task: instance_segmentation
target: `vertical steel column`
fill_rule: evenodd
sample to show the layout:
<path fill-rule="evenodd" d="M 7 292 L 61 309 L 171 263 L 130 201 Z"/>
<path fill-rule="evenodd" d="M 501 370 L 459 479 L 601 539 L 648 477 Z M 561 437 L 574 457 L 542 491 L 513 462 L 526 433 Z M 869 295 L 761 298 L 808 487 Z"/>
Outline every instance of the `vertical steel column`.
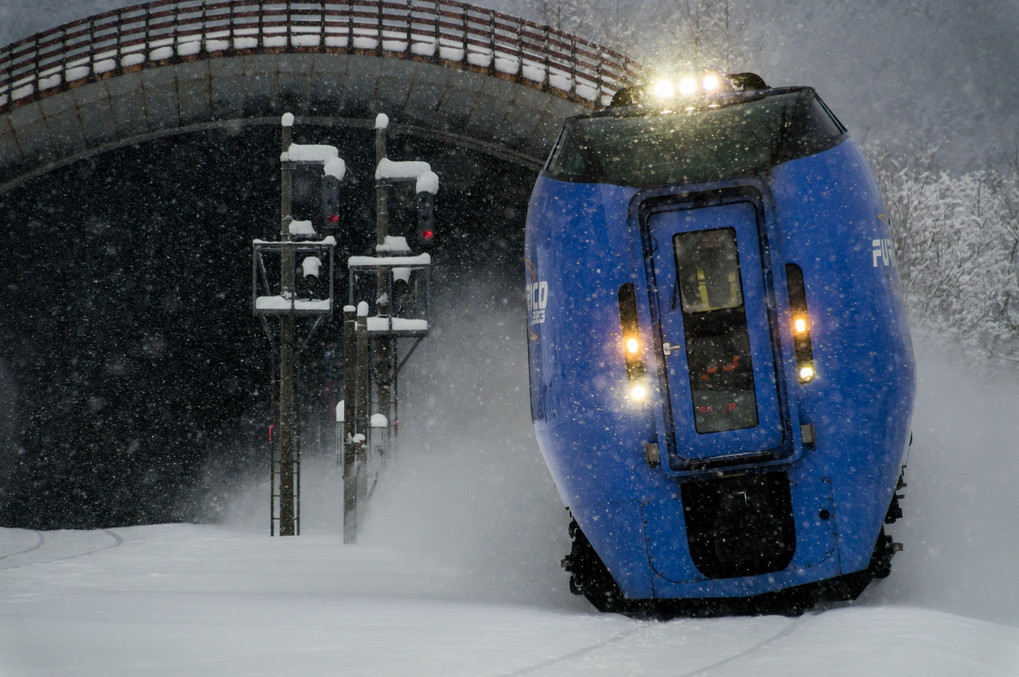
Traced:
<path fill-rule="evenodd" d="M 367 494 L 367 457 L 369 424 L 370 420 L 369 410 L 370 404 L 369 355 L 369 343 L 367 327 L 368 311 L 368 304 L 363 302 L 358 306 L 356 326 L 356 349 L 358 374 L 356 400 L 357 404 L 356 415 L 358 436 L 355 448 L 356 454 L 356 522 L 359 529 L 366 508 Z"/>
<path fill-rule="evenodd" d="M 343 527 L 344 543 L 355 543 L 357 527 L 357 500 L 356 465 L 357 445 L 355 439 L 357 428 L 358 373 L 356 355 L 357 350 L 356 327 L 356 307 L 347 305 L 343 312 L 344 395 L 343 481 Z"/>
<path fill-rule="evenodd" d="M 381 335 L 375 341 L 378 351 L 376 364 L 377 374 L 378 398 L 376 412 L 381 414 L 391 421 L 393 340 L 390 336 Z M 385 244 L 388 235 L 389 219 L 389 185 L 386 178 L 376 179 L 377 232 L 377 245 L 381 246 Z M 376 315 L 389 319 L 391 313 L 390 282 L 391 269 L 381 267 L 377 269 L 377 289 L 376 293 L 377 305 Z M 387 157 L 387 131 L 388 121 L 383 125 L 377 117 L 375 146 L 376 168 Z"/>
<path fill-rule="evenodd" d="M 280 456 L 279 484 L 280 506 L 279 536 L 295 535 L 296 522 L 295 501 L 299 499 L 295 491 L 295 419 L 294 372 L 295 350 L 294 342 L 295 320 L 292 312 L 281 316 L 280 359 L 280 427 L 279 434 Z M 281 163 L 281 241 L 290 241 L 289 227 L 292 220 L 292 167 L 289 161 Z M 285 247 L 281 251 L 281 295 L 287 299 L 292 299 L 294 292 L 294 258 L 292 249 Z M 287 153 L 292 142 L 293 116 L 284 116 L 282 127 L 282 151 Z"/>

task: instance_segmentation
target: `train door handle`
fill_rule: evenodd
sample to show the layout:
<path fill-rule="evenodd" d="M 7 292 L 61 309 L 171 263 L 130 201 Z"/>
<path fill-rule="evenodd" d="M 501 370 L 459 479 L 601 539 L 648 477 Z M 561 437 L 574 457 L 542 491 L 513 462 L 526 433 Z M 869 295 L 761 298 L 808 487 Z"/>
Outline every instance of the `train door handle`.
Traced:
<path fill-rule="evenodd" d="M 674 345 L 667 342 L 663 342 L 662 346 L 665 357 L 670 356 L 673 350 L 679 349 L 680 345 Z"/>

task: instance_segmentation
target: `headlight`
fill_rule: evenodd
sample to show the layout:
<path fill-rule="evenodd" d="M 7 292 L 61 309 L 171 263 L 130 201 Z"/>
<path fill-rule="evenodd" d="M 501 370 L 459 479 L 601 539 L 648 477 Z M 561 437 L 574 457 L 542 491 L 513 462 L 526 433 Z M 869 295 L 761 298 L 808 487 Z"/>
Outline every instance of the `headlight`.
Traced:
<path fill-rule="evenodd" d="M 652 89 L 654 95 L 661 99 L 671 99 L 675 94 L 675 87 L 671 80 L 665 79 L 656 81 Z"/>

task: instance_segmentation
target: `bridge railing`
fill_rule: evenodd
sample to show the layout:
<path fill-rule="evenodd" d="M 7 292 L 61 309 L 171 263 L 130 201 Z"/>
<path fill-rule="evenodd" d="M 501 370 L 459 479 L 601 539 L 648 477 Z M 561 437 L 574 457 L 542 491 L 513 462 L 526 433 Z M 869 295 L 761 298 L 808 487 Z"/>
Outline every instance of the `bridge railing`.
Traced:
<path fill-rule="evenodd" d="M 412 59 L 489 74 L 530 85 L 592 107 L 606 104 L 616 90 L 640 76 L 641 66 L 624 55 L 568 33 L 492 10 L 450 0 L 349 0 L 345 2 L 273 2 L 266 0 L 163 0 L 97 14 L 35 35 L 0 49 L 0 112 L 79 85 L 136 70 L 211 57 L 270 52 L 352 53 Z"/>

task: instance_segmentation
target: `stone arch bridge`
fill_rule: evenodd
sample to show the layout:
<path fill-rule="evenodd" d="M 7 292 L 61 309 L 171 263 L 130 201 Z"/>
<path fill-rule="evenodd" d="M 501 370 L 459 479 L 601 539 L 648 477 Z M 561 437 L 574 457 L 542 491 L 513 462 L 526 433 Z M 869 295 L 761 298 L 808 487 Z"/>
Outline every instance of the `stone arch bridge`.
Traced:
<path fill-rule="evenodd" d="M 24 180 L 98 152 L 159 137 L 237 122 L 276 124 L 284 111 L 295 112 L 303 123 L 368 126 L 377 111 L 394 117 L 394 130 L 438 138 L 532 168 L 539 168 L 564 117 L 605 104 L 617 89 L 640 76 L 640 66 L 622 55 L 575 36 L 502 13 L 449 0 L 322 0 L 315 2 L 252 0 L 163 0 L 94 15 L 35 35 L 0 50 L 0 194 Z"/>

